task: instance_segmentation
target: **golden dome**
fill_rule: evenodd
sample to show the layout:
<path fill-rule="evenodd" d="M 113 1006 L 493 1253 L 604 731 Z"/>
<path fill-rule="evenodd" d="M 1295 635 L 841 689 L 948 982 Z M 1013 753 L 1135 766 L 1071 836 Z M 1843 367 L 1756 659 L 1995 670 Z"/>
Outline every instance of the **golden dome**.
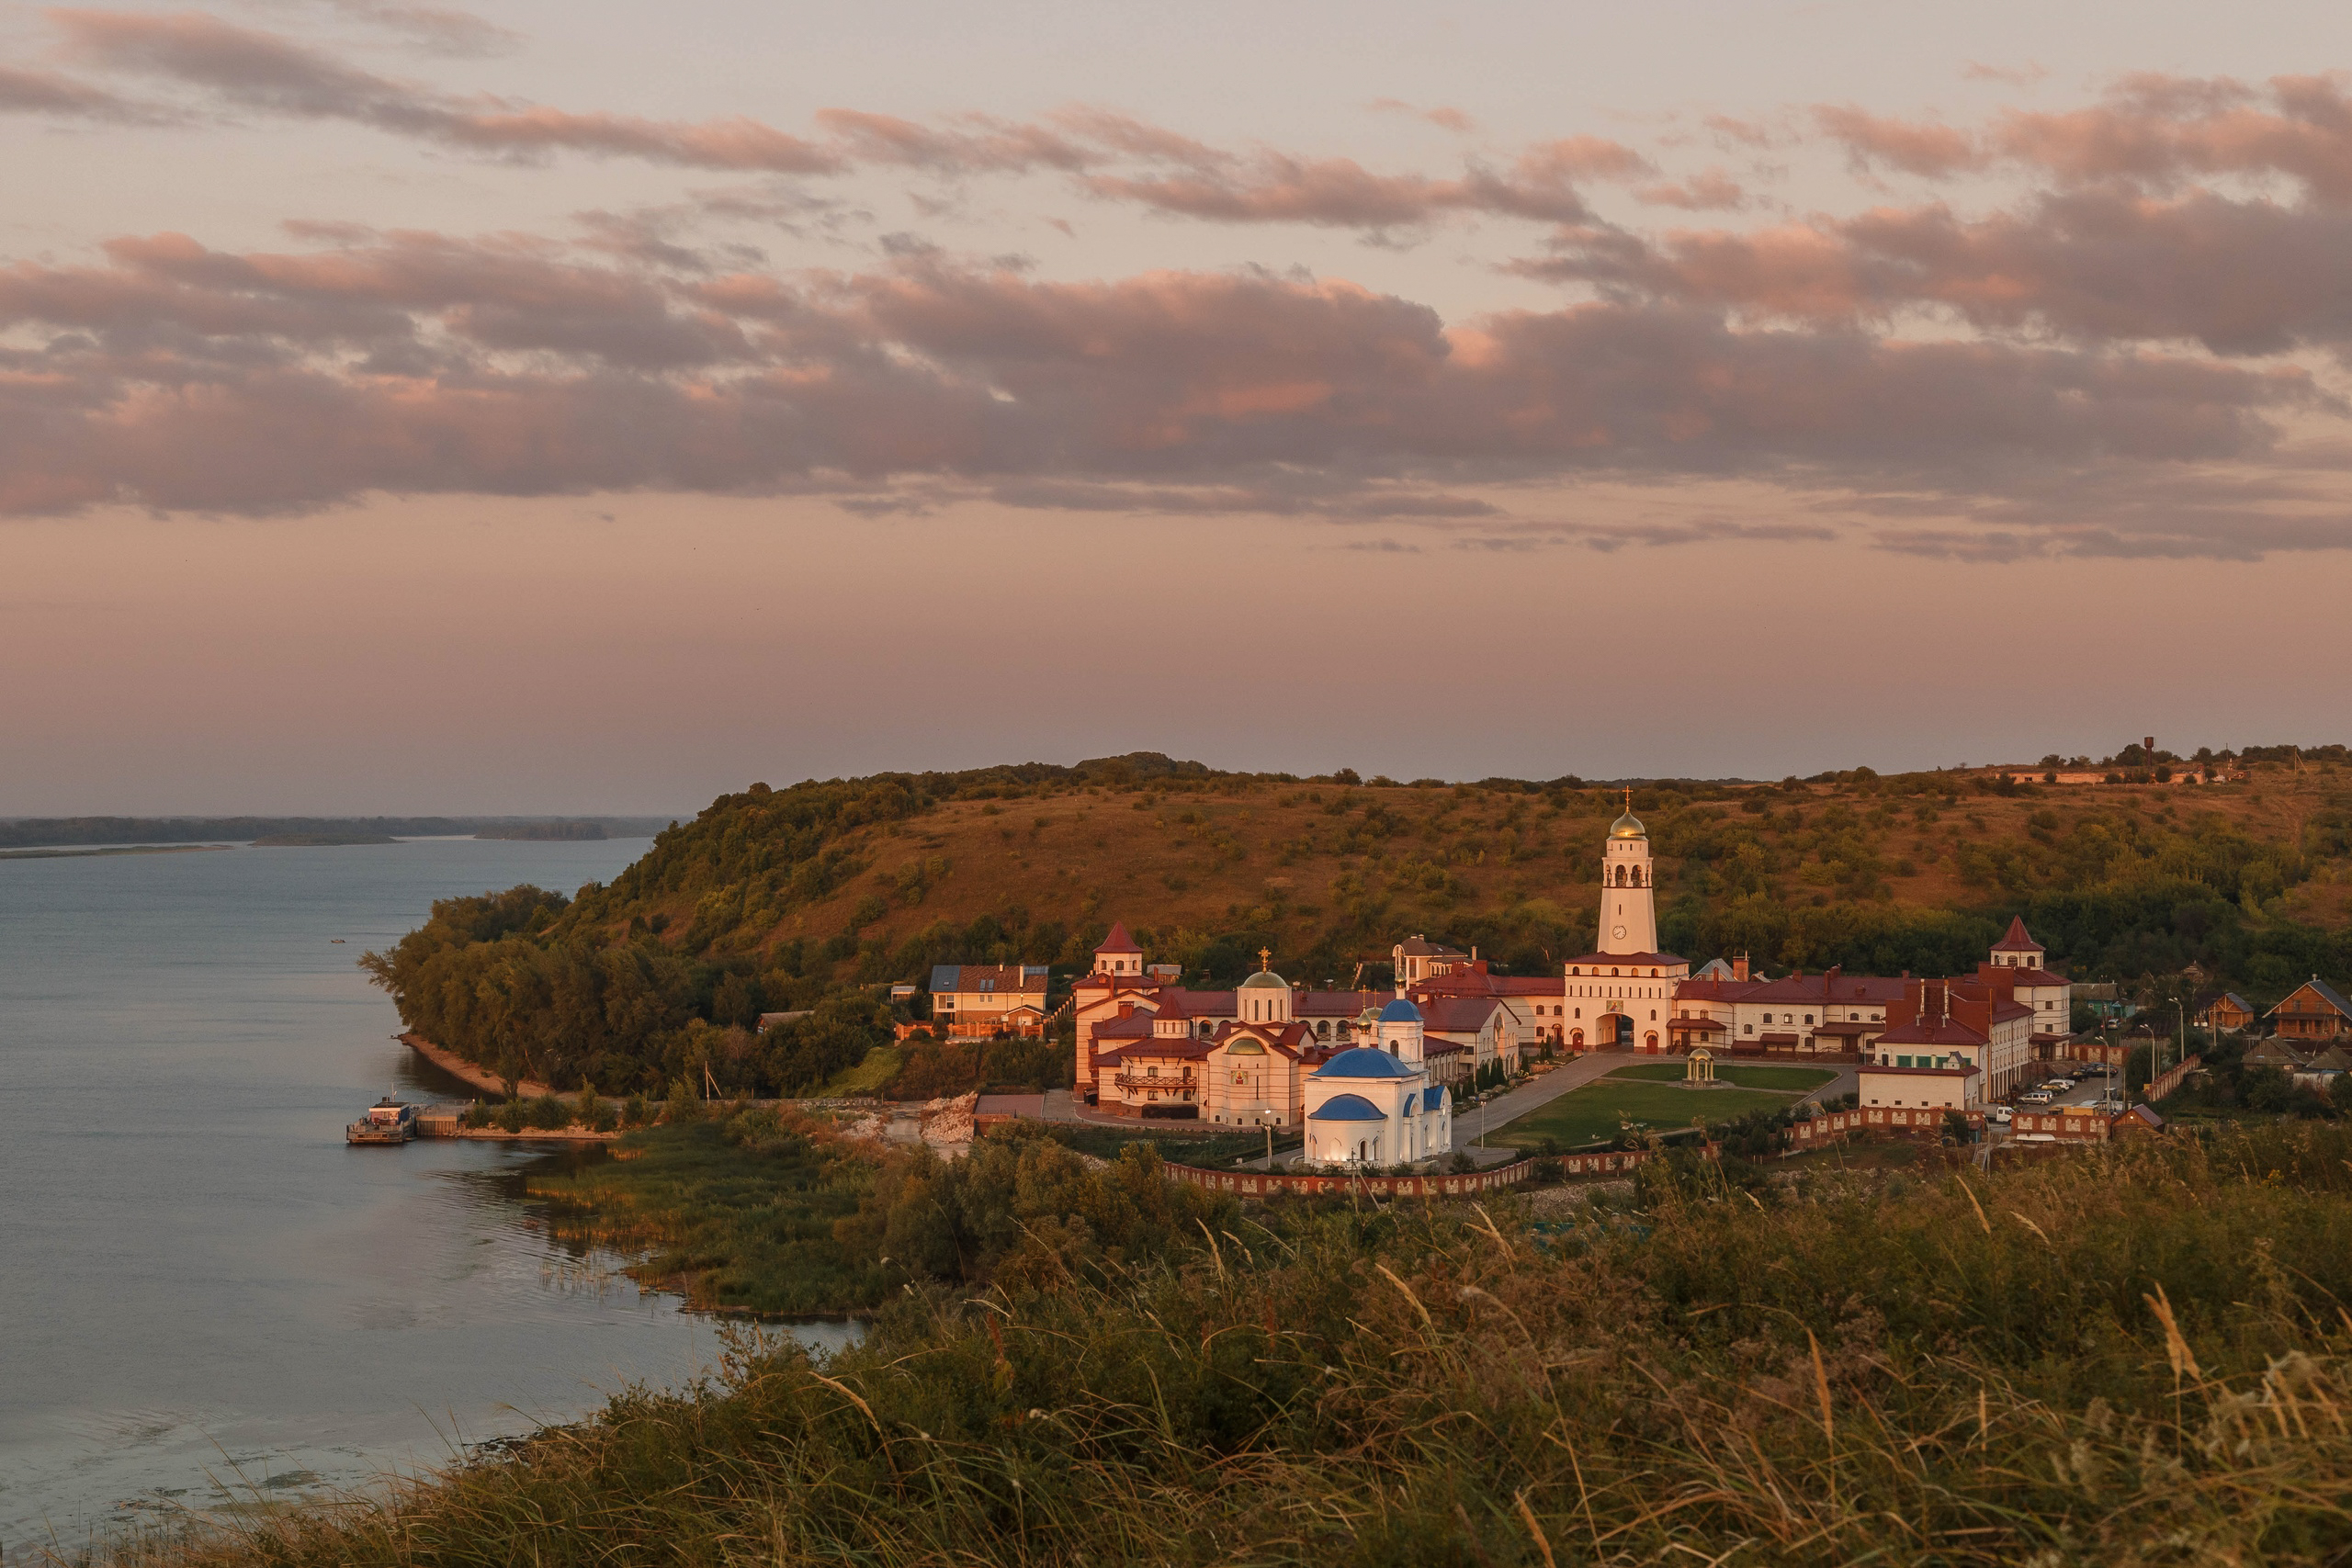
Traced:
<path fill-rule="evenodd" d="M 1608 836 L 1613 840 L 1646 839 L 1645 825 L 1628 810 L 1613 822 Z"/>

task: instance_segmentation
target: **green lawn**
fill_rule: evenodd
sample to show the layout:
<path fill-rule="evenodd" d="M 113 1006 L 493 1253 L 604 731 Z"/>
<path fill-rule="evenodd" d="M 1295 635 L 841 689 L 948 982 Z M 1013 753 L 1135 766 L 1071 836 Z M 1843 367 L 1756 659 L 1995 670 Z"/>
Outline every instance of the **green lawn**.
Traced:
<path fill-rule="evenodd" d="M 1715 1079 L 1743 1089 L 1801 1093 L 1828 1082 L 1838 1075 L 1831 1070 L 1804 1066 L 1737 1064 L 1717 1061 Z M 1682 1082 L 1687 1070 L 1683 1063 L 1655 1063 L 1623 1066 L 1607 1075 L 1611 1078 L 1657 1082 Z"/>
<path fill-rule="evenodd" d="M 1789 1095 L 1736 1088 L 1693 1089 L 1668 1084 L 1629 1079 L 1620 1073 L 1577 1089 L 1487 1134 L 1487 1143 L 1515 1147 L 1536 1147 L 1548 1136 L 1565 1149 L 1613 1138 L 1620 1133 L 1620 1115 L 1633 1120 L 1638 1132 L 1666 1132 L 1690 1126 L 1695 1117 L 1717 1123 L 1758 1110 L 1777 1110 L 1790 1103 Z M 1474 1113 L 1456 1118 L 1456 1141 L 1466 1142 L 1476 1134 Z"/>

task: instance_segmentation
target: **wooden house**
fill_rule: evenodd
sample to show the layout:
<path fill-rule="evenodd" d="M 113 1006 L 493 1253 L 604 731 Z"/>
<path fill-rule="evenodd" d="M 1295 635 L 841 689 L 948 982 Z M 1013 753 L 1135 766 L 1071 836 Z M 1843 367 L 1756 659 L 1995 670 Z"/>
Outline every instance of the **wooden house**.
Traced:
<path fill-rule="evenodd" d="M 2352 1004 L 2333 987 L 2314 976 L 2288 995 L 2267 1016 L 2274 1021 L 2276 1036 L 2285 1042 L 2301 1046 L 2352 1038 Z"/>

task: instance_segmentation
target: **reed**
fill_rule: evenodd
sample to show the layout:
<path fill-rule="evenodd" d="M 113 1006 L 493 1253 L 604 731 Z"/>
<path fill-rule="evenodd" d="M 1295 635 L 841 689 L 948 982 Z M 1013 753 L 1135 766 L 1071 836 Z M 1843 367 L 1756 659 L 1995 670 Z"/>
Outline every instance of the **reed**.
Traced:
<path fill-rule="evenodd" d="M 2343 1561 L 2352 1536 L 2352 1137 L 2333 1125 L 2256 1129 L 2213 1143 L 2118 1147 L 1984 1178 L 1808 1175 L 1791 1187 L 1655 1180 L 1631 1202 L 1536 1231 L 1515 1204 L 1284 1204 L 1203 1223 L 1193 1245 L 1131 1262 L 1037 1228 L 985 1284 L 902 1288 L 858 1347 L 824 1360 L 744 1335 L 708 1384 L 677 1393 L 629 1390 L 594 1419 L 395 1494 L 196 1540 L 129 1544 L 123 1562 L 184 1568 L 269 1564 L 1071 1563 L 1566 1564 L 1592 1562 L 2252 1564 Z"/>

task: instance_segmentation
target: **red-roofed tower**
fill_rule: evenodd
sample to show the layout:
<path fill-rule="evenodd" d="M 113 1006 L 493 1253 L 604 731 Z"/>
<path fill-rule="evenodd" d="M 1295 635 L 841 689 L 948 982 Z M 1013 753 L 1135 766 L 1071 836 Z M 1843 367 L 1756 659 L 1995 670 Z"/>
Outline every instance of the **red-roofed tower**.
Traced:
<path fill-rule="evenodd" d="M 1125 976 L 1141 976 L 1143 969 L 1143 952 L 1132 938 L 1122 921 L 1115 921 L 1104 942 L 1094 951 L 1093 974 Z"/>

